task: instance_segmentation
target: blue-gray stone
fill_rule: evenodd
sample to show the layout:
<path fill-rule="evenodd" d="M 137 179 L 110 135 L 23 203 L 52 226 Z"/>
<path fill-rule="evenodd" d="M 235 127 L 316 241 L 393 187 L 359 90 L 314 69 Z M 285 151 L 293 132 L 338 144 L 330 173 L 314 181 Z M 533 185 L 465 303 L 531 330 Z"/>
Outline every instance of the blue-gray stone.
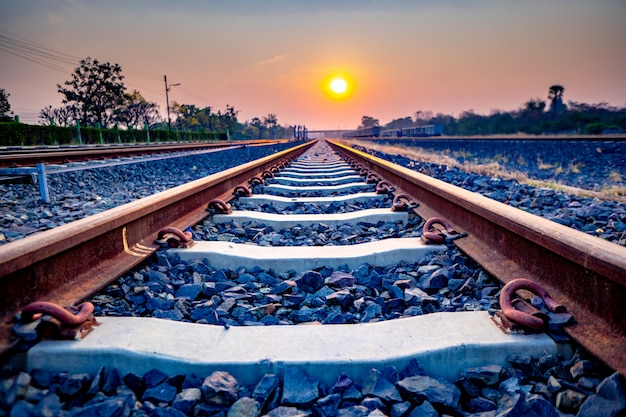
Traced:
<path fill-rule="evenodd" d="M 299 288 L 306 292 L 315 292 L 322 288 L 324 284 L 324 280 L 323 276 L 319 273 L 315 271 L 304 271 L 301 275 L 294 279 L 294 280 Z"/>
<path fill-rule="evenodd" d="M 307 411 L 298 409 L 297 407 L 280 406 L 275 408 L 267 413 L 267 417 L 308 417 L 312 414 Z"/>
<path fill-rule="evenodd" d="M 498 365 L 488 365 L 486 366 L 470 368 L 465 369 L 462 374 L 469 380 L 471 381 L 479 387 L 494 386 L 499 383 L 502 372 L 502 367 Z"/>
<path fill-rule="evenodd" d="M 621 408 L 626 408 L 626 381 L 624 377 L 617 372 L 616 372 L 605 378 L 597 387 L 596 391 L 598 395 L 608 400 L 617 402 Z"/>
<path fill-rule="evenodd" d="M 75 417 L 89 417 L 93 416 L 106 417 L 116 417 L 130 414 L 130 408 L 123 397 L 112 397 L 101 402 L 83 407 L 69 413 L 68 416 Z M 46 416 L 50 414 L 42 414 Z"/>
<path fill-rule="evenodd" d="M 173 386 L 168 383 L 163 383 L 154 387 L 146 389 L 142 397 L 142 401 L 149 401 L 153 403 L 153 404 L 166 403 L 170 404 L 175 398 L 177 393 L 177 389 Z"/>
<path fill-rule="evenodd" d="M 357 283 L 357 279 L 351 274 L 339 271 L 335 271 L 325 280 L 326 284 L 337 288 L 341 288 L 353 286 Z"/>
<path fill-rule="evenodd" d="M 352 304 L 354 300 L 354 295 L 347 290 L 340 290 L 326 296 L 326 299 L 330 305 L 335 304 L 341 306 L 342 309 L 347 310 Z"/>
<path fill-rule="evenodd" d="M 423 403 L 415 407 L 407 417 L 438 417 L 439 414 L 430 402 L 425 400 Z"/>
<path fill-rule="evenodd" d="M 230 408 L 227 413 L 227 417 L 258 417 L 260 414 L 260 407 L 259 403 L 255 400 L 251 398 L 247 397 L 242 397 L 235 402 Z"/>
<path fill-rule="evenodd" d="M 371 413 L 371 410 L 364 406 L 360 405 L 356 405 L 348 407 L 339 409 L 336 417 L 365 417 Z"/>
<path fill-rule="evenodd" d="M 313 410 L 315 415 L 321 417 L 335 417 L 342 399 L 339 394 L 331 394 L 319 399 L 313 406 Z"/>
<path fill-rule="evenodd" d="M 281 401 L 281 405 L 290 405 L 302 407 L 307 407 L 313 404 L 319 397 L 319 381 L 316 379 L 308 376 L 298 368 L 294 367 L 286 367 L 284 374 L 283 391 Z"/>
<path fill-rule="evenodd" d="M 280 381 L 278 376 L 274 374 L 265 374 L 255 387 L 252 393 L 252 398 L 259 402 L 261 409 L 264 409 L 266 404 L 269 402 L 272 396 L 276 391 L 280 384 Z"/>
<path fill-rule="evenodd" d="M 404 401 L 406 402 L 398 403 L 394 403 L 391 408 L 391 410 L 390 417 L 404 417 L 412 407 L 412 403 L 408 401 Z"/>
<path fill-rule="evenodd" d="M 195 300 L 198 295 L 202 290 L 202 284 L 184 284 L 176 291 L 175 296 L 177 298 L 183 298 L 189 300 Z"/>
<path fill-rule="evenodd" d="M 413 398 L 419 401 L 423 399 L 427 400 L 432 403 L 441 405 L 455 409 L 459 408 L 459 402 L 461 393 L 458 387 L 451 383 L 443 379 L 437 379 L 427 376 L 419 375 L 405 378 L 398 382 L 397 387 L 409 398 Z"/>
<path fill-rule="evenodd" d="M 372 395 L 380 398 L 390 403 L 403 401 L 399 391 L 398 391 L 393 383 L 389 382 L 379 370 L 374 369 L 369 372 L 362 385 L 362 393 L 365 395 Z"/>
<path fill-rule="evenodd" d="M 595 394 L 594 395 L 590 395 L 580 407 L 576 416 L 585 417 L 589 416 L 598 417 L 615 417 L 619 415 L 618 413 L 624 409 L 618 401 L 612 401 Z"/>
<path fill-rule="evenodd" d="M 79 374 L 72 374 L 68 375 L 60 382 L 59 393 L 60 393 L 66 396 L 72 396 L 76 394 L 84 388 L 88 387 L 90 383 L 91 379 L 90 375 L 85 373 Z"/>
<path fill-rule="evenodd" d="M 185 388 L 175 396 L 175 398 L 172 404 L 172 407 L 186 414 L 190 413 L 198 402 L 202 400 L 202 393 L 200 388 Z"/>

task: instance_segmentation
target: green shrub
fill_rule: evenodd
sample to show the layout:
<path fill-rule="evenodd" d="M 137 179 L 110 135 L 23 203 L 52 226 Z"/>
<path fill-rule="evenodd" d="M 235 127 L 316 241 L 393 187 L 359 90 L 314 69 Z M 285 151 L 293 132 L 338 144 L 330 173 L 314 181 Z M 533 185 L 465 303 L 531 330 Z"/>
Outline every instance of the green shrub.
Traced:
<path fill-rule="evenodd" d="M 67 127 L 31 125 L 14 122 L 2 122 L 0 126 L 0 146 L 25 146 L 48 145 L 65 145 L 78 143 L 76 127 Z M 147 132 L 143 130 L 132 130 L 100 129 L 92 127 L 80 127 L 82 144 L 99 144 L 102 136 L 102 143 L 143 143 L 147 141 Z M 226 133 L 216 132 L 182 132 L 162 130 L 150 130 L 150 142 L 193 141 L 224 141 L 228 139 Z"/>

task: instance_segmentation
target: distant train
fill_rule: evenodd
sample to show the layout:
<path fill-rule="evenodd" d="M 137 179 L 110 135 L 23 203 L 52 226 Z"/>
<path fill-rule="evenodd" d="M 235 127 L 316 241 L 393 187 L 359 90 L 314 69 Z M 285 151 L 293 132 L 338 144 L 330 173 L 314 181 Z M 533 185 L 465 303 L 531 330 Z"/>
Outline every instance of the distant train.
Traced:
<path fill-rule="evenodd" d="M 382 130 L 380 126 L 376 126 L 360 129 L 345 133 L 341 136 L 345 138 L 374 137 L 422 137 L 441 136 L 443 132 L 442 125 L 437 124 L 427 125 L 428 126 L 413 127 L 398 129 L 394 129 Z"/>

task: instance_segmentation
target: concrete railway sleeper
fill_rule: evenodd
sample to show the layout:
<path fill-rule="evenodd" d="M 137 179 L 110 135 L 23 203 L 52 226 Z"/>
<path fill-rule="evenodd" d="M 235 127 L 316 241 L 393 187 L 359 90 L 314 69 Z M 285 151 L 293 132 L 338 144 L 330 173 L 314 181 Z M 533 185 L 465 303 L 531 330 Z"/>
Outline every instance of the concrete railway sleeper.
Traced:
<path fill-rule="evenodd" d="M 127 380 L 160 372 L 165 377 L 153 387 L 131 391 L 145 413 L 152 407 L 173 408 L 188 415 L 206 415 L 210 410 L 230 413 L 247 400 L 258 415 L 277 413 L 289 407 L 318 415 L 365 415 L 375 410 L 390 416 L 433 411 L 434 415 L 485 412 L 500 413 L 515 409 L 589 413 L 599 406 L 616 408 L 615 414 L 626 405 L 623 381 L 618 372 L 592 385 L 576 386 L 576 379 L 600 374 L 585 371 L 562 329 L 574 320 L 533 280 L 514 281 L 501 293 L 499 282 L 464 253 L 463 240 L 474 236 L 460 220 L 434 216 L 431 199 L 424 198 L 394 177 L 345 155 L 348 150 L 320 141 L 278 164 L 262 164 L 262 174 L 248 175 L 249 182 L 230 181 L 230 191 L 216 195 L 190 228 L 166 226 L 156 232 L 156 255 L 88 298 L 95 307 L 97 323 L 82 340 L 43 340 L 12 360 L 30 370 L 91 375 L 91 392 L 96 377 L 110 379 L 112 367 Z M 172 375 L 206 375 L 197 384 L 180 384 L 170 400 L 149 390 L 176 388 Z M 547 375 L 556 376 L 571 359 L 574 383 L 559 379 L 560 387 L 551 392 Z M 522 291 L 518 296 L 528 301 L 511 300 L 518 289 L 534 291 L 547 303 Z M 525 367 L 535 368 L 535 376 L 520 377 Z M 35 318 L 30 306 L 23 314 L 28 322 Z M 95 411 L 101 401 L 86 404 Z M 494 316 L 502 303 L 507 310 Z M 72 312 L 63 316 L 74 324 Z M 549 334 L 536 332 L 546 327 Z M 549 292 L 562 299 L 561 292 Z"/>

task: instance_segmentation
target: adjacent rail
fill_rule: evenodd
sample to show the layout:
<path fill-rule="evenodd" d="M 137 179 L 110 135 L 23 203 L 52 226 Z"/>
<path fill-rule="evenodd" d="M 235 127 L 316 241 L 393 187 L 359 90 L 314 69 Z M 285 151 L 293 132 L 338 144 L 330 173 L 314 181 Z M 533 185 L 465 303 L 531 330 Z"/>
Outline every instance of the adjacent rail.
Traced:
<path fill-rule="evenodd" d="M 64 147 L 59 146 L 35 147 L 22 147 L 18 148 L 10 147 L 5 150 L 0 150 L 0 167 L 23 166 L 33 166 L 38 163 L 55 164 L 88 160 L 96 160 L 154 154 L 220 148 L 236 145 L 247 145 L 252 146 L 277 141 L 263 140 L 253 140 L 255 141 L 217 142 L 197 142 L 132 144 L 120 145 L 115 144 L 107 145 L 76 145 Z"/>

